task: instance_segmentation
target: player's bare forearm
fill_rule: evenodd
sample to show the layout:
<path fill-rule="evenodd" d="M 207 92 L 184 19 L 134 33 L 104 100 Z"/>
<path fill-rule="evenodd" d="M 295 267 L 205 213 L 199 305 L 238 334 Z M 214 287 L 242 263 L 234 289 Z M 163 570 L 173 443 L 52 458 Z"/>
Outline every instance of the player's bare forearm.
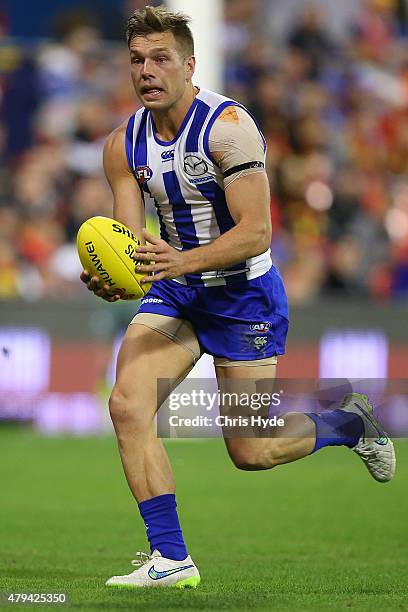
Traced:
<path fill-rule="evenodd" d="M 269 248 L 272 234 L 270 215 L 270 199 L 269 184 L 265 173 L 258 173 L 238 179 L 228 186 L 225 192 L 229 211 L 236 224 L 233 228 L 220 236 L 211 244 L 191 250 L 185 253 L 186 264 L 188 268 L 188 273 L 194 273 L 227 268 L 264 252 Z"/>
<path fill-rule="evenodd" d="M 145 263 L 136 265 L 136 272 L 141 273 L 146 273 L 145 282 L 156 282 L 160 280 L 174 278 L 188 274 L 227 268 L 266 251 L 270 243 L 270 232 L 266 223 L 264 228 L 258 226 L 256 231 L 243 224 L 239 224 L 218 238 L 211 244 L 186 251 L 176 250 L 163 240 L 155 237 L 143 229 L 143 236 L 150 244 L 146 246 L 142 246 L 137 249 L 138 259 Z"/>
<path fill-rule="evenodd" d="M 219 237 L 211 244 L 183 252 L 184 260 L 186 269 L 186 273 L 195 273 L 223 269 L 234 265 L 264 252 L 270 247 L 270 234 L 269 229 L 266 224 L 263 226 L 258 226 L 254 229 L 243 224 L 239 224 Z"/>

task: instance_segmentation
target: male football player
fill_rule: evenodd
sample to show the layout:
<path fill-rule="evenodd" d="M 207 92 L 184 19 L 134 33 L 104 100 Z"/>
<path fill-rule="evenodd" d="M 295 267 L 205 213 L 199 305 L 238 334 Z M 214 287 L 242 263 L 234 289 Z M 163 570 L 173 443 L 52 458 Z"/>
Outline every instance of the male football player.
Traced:
<path fill-rule="evenodd" d="M 155 429 L 154 416 L 165 398 L 157 387 L 157 379 L 182 380 L 204 352 L 213 356 L 219 387 L 245 379 L 274 380 L 278 354 L 283 355 L 288 324 L 288 306 L 282 281 L 269 256 L 271 235 L 269 182 L 265 170 L 265 141 L 254 119 L 240 103 L 194 85 L 194 46 L 187 16 L 160 8 L 147 7 L 142 11 L 135 11 L 128 21 L 127 32 L 133 87 L 143 107 L 108 137 L 104 152 L 104 169 L 114 195 L 114 217 L 148 242 L 138 250 L 138 271 L 146 274 L 144 281 L 154 283 L 127 330 L 118 358 L 116 381 L 110 399 L 110 409 L 125 475 L 146 526 L 151 554 L 139 553 L 133 573 L 108 579 L 108 586 L 197 587 L 200 575 L 186 548 L 176 509 L 175 485 L 168 457 Z M 277 437 L 230 437 L 225 439 L 228 452 L 236 467 L 247 470 L 264 470 L 305 457 L 326 445 L 344 445 L 355 449 L 377 481 L 391 480 L 396 465 L 392 443 L 381 429 L 365 396 L 350 393 L 338 409 L 317 414 L 289 414 Z M 155 205 L 160 223 L 161 239 L 145 231 L 144 203 L 150 198 Z M 120 298 L 84 271 L 81 278 L 95 294 L 111 302 Z"/>

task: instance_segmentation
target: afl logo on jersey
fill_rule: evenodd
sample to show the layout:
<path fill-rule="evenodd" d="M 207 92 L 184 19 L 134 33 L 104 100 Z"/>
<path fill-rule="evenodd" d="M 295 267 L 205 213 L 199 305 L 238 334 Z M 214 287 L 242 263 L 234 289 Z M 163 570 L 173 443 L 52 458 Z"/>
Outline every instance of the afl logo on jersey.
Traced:
<path fill-rule="evenodd" d="M 135 171 L 136 177 L 139 183 L 144 183 L 148 181 L 152 178 L 153 173 L 150 167 L 146 165 L 147 166 L 138 166 Z"/>
<path fill-rule="evenodd" d="M 250 325 L 250 330 L 253 331 L 260 333 L 267 333 L 271 327 L 271 323 L 269 322 L 261 322 L 263 323 L 258 323 Z"/>
<path fill-rule="evenodd" d="M 195 155 L 187 155 L 184 159 L 184 169 L 186 173 L 190 176 L 197 177 L 201 176 L 207 173 L 208 169 L 208 166 L 205 160 Z"/>

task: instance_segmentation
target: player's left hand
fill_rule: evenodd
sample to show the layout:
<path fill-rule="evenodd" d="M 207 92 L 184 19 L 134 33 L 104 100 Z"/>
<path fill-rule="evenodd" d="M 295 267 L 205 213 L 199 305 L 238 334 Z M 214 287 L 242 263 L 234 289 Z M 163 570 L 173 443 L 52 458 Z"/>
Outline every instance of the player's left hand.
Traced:
<path fill-rule="evenodd" d="M 147 276 L 143 277 L 141 282 L 155 282 L 165 279 L 170 279 L 186 274 L 184 253 L 175 249 L 162 239 L 156 237 L 145 229 L 142 230 L 144 239 L 150 244 L 137 247 L 136 252 L 137 254 L 136 259 L 149 262 L 154 259 L 154 263 L 148 263 L 136 265 L 135 270 L 138 273 L 149 273 Z"/>

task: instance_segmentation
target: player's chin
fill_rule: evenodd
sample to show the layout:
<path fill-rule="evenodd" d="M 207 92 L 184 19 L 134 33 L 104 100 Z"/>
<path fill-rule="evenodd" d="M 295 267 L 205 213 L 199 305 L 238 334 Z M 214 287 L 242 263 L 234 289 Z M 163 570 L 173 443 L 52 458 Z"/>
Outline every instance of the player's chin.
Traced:
<path fill-rule="evenodd" d="M 167 96 L 165 96 L 164 92 L 160 92 L 160 95 L 156 96 L 153 96 L 149 94 L 142 94 L 139 96 L 142 103 L 144 107 L 148 109 L 165 110 L 170 106 L 168 101 Z"/>
<path fill-rule="evenodd" d="M 163 101 L 147 101 L 142 98 L 142 103 L 144 107 L 148 110 L 155 111 L 165 111 L 170 107 L 168 103 L 166 103 Z"/>

